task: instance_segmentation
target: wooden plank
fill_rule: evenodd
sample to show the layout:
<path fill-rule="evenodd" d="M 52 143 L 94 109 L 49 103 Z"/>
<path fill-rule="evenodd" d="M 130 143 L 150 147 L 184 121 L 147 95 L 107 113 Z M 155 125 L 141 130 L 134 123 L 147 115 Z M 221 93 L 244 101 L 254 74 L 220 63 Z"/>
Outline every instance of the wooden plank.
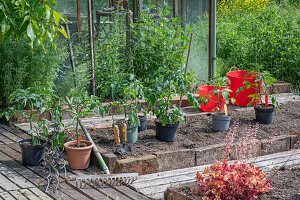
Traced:
<path fill-rule="evenodd" d="M 40 198 L 29 190 L 30 189 L 22 189 L 18 191 L 22 192 L 20 193 L 29 199 L 32 200 L 40 200 Z"/>
<path fill-rule="evenodd" d="M 30 170 L 26 168 L 17 162 L 18 161 L 13 160 L 8 156 L 0 152 L 0 154 L 1 162 L 2 162 L 20 174 L 37 187 L 40 188 L 44 188 L 44 186 L 39 185 L 43 182 L 46 183 L 46 180 L 42 177 Z M 55 193 L 50 190 L 46 193 L 49 195 L 50 195 L 55 198 L 59 198 L 61 197 L 63 199 L 68 196 L 59 190 Z M 66 198 L 67 199 L 69 198 Z"/>
<path fill-rule="evenodd" d="M 14 142 L 17 142 L 23 139 L 24 138 L 22 138 L 17 135 L 13 134 L 13 133 L 6 130 L 7 129 L 0 128 L 0 133 L 8 138 Z"/>
<path fill-rule="evenodd" d="M 13 141 L 4 135 L 3 136 L 0 132 L 0 141 L 5 144 L 14 143 L 14 141 Z"/>
<path fill-rule="evenodd" d="M 126 186 L 122 185 L 120 186 L 113 186 L 113 188 L 119 192 L 123 193 L 124 194 L 130 198 L 134 200 L 136 199 L 141 200 L 150 200 L 149 198 L 144 195 L 141 194 L 133 190 Z"/>
<path fill-rule="evenodd" d="M 21 154 L 18 152 L 12 149 L 5 145 L 0 145 L 0 152 L 4 153 L 5 154 L 10 157 L 10 158 L 15 160 L 20 163 L 22 162 Z"/>
<path fill-rule="evenodd" d="M 3 175 L 12 182 L 18 185 L 20 188 L 24 188 L 35 187 L 33 184 L 28 181 L 23 177 L 19 174 L 7 166 L 1 163 L 0 164 L 0 173 Z"/>
<path fill-rule="evenodd" d="M 12 182 L 4 176 L 5 175 L 0 174 L 0 181 L 1 179 L 0 183 L 0 187 L 7 191 L 13 190 L 17 190 L 20 189 L 16 184 Z"/>
<path fill-rule="evenodd" d="M 80 188 L 80 189 L 90 193 L 90 195 L 91 193 L 93 198 L 100 194 L 107 198 L 114 199 L 126 200 L 130 200 L 129 198 L 118 192 L 112 188 L 108 186 L 105 187 L 89 186 L 86 188 Z M 87 171 L 81 170 L 73 170 L 69 168 L 67 168 L 69 175 L 66 177 L 72 177 L 73 180 L 75 180 L 75 177 L 77 176 L 84 175 L 88 175 L 92 173 Z M 72 185 L 76 187 L 76 182 L 74 181 L 69 181 Z M 88 190 L 92 188 L 93 188 L 92 191 L 93 191 L 92 193 Z"/>
<path fill-rule="evenodd" d="M 52 198 L 51 198 L 42 191 L 39 189 L 35 187 L 34 188 L 30 188 L 29 190 L 41 199 L 46 200 L 52 200 Z"/>
<path fill-rule="evenodd" d="M 114 186 L 108 185 L 105 187 L 93 187 L 96 189 L 115 198 L 120 199 L 136 199 L 143 200 L 150 199 L 142 195 L 131 189 L 123 185 L 119 186 Z M 92 166 L 86 170 L 89 174 L 99 174 L 102 172 L 99 169 Z M 77 171 L 73 171 L 74 173 Z"/>
<path fill-rule="evenodd" d="M 9 191 L 9 192 L 15 199 L 22 200 L 29 200 L 22 194 L 20 193 L 22 192 L 16 191 Z"/>
<path fill-rule="evenodd" d="M 10 144 L 7 144 L 5 145 L 16 151 L 20 153 L 21 153 L 21 148 L 19 144 L 20 143 L 14 143 Z"/>
<path fill-rule="evenodd" d="M 0 196 L 2 199 L 9 200 L 15 200 L 15 198 L 10 194 L 8 194 L 10 193 L 6 191 L 1 193 L 0 192 Z"/>
<path fill-rule="evenodd" d="M 0 127 L 14 134 L 15 135 L 16 135 L 21 138 L 25 139 L 29 139 L 30 137 L 30 135 L 26 133 L 21 130 L 20 130 L 17 128 L 12 127 L 4 124 L 0 124 Z"/>
<path fill-rule="evenodd" d="M 63 178 L 62 174 L 60 174 L 60 184 L 58 189 L 64 192 L 66 195 L 71 197 L 71 199 L 92 199 L 89 194 L 77 189 L 75 183 L 74 186 L 70 185 L 69 181 Z M 43 177 L 45 177 L 48 173 L 49 172 L 45 169 L 41 167 L 27 167 L 32 170 L 39 175 Z M 102 198 L 101 194 L 97 196 Z M 69 177 L 68 175 L 67 173 L 67 177 Z"/>

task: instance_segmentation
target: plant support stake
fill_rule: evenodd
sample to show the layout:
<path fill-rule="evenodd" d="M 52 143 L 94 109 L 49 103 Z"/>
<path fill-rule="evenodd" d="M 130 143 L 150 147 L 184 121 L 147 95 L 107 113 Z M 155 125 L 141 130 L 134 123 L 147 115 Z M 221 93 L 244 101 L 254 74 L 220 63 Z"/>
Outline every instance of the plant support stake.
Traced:
<path fill-rule="evenodd" d="M 68 40 L 69 49 L 70 57 L 70 61 L 72 66 L 72 70 L 74 74 L 74 78 L 75 88 L 77 88 L 76 72 L 75 66 L 74 57 L 72 46 L 72 42 L 71 40 L 69 28 L 69 24 L 72 24 L 72 22 L 65 22 L 67 23 L 62 23 L 66 26 L 66 30 L 68 38 L 67 40 Z"/>
<path fill-rule="evenodd" d="M 192 42 L 193 37 L 193 33 L 191 33 L 189 46 L 187 58 L 185 69 L 184 73 L 186 77 L 188 65 L 190 54 Z M 181 108 L 182 101 L 183 95 L 183 91 L 182 89 L 181 93 L 179 105 L 179 108 Z"/>
<path fill-rule="evenodd" d="M 92 0 L 88 0 L 88 9 L 89 25 L 89 33 L 90 45 L 91 67 L 92 83 L 92 92 L 94 96 L 95 94 L 95 82 L 94 65 L 94 56 L 93 41 L 94 43 L 93 36 L 93 21 L 92 4 Z"/>

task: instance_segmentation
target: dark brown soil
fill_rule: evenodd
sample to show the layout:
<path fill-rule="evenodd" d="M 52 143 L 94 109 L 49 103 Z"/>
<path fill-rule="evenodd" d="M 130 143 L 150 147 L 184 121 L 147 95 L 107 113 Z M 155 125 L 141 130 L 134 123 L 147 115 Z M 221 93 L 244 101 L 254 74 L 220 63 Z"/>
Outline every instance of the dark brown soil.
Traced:
<path fill-rule="evenodd" d="M 139 133 L 138 140 L 135 144 L 129 144 L 132 149 L 132 153 L 125 153 L 121 158 L 132 157 L 136 157 L 153 153 L 157 151 L 162 151 L 178 149 L 203 147 L 204 146 L 225 142 L 226 136 L 226 132 L 216 132 L 212 130 L 212 120 L 211 115 L 209 112 L 208 114 L 190 117 L 188 117 L 186 124 L 182 124 L 178 129 L 175 141 L 169 143 L 158 140 L 155 136 L 155 127 L 154 120 L 148 120 L 148 130 Z M 273 124 L 267 125 L 259 125 L 259 129 L 256 138 L 261 140 L 269 138 L 275 135 L 287 135 L 292 131 L 300 131 L 300 102 L 288 102 L 280 106 L 280 110 L 275 115 Z M 109 152 L 114 152 L 116 148 L 114 141 L 113 128 L 94 131 L 90 131 L 92 137 L 95 143 Z M 246 126 L 249 123 L 255 124 L 255 113 L 253 109 L 249 109 L 241 111 L 232 111 L 231 114 L 232 117 L 231 126 L 235 120 L 239 120 L 239 129 L 237 132 L 236 139 L 241 137 Z"/>
<path fill-rule="evenodd" d="M 293 165 L 295 166 L 284 167 L 280 168 L 280 169 L 273 172 L 268 173 L 267 178 L 267 179 L 271 179 L 271 184 L 273 188 L 272 190 L 267 193 L 264 194 L 259 196 L 259 199 L 264 200 L 300 200 L 300 165 Z M 181 185 L 183 186 L 176 188 L 176 191 L 180 193 L 184 194 L 192 199 L 197 200 L 203 199 L 201 197 L 197 196 L 193 196 L 190 190 L 190 186 L 185 185 Z"/>

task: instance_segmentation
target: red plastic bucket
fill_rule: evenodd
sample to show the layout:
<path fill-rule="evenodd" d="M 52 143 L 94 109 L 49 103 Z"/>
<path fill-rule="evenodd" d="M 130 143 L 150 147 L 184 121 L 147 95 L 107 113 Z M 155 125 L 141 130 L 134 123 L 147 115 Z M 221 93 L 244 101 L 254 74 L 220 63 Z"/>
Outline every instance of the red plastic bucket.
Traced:
<path fill-rule="evenodd" d="M 204 85 L 203 83 L 203 86 L 199 87 L 199 96 L 201 97 L 205 95 L 205 96 L 209 95 L 213 95 L 211 97 L 207 97 L 209 100 L 207 104 L 205 106 L 204 103 L 201 103 L 201 110 L 205 112 L 216 112 L 218 108 L 217 101 L 217 96 L 214 95 L 212 91 L 213 89 L 214 91 L 214 86 L 208 85 Z M 225 101 L 221 93 L 219 101 L 222 106 L 221 109 L 221 111 L 224 111 L 224 107 Z M 226 87 L 221 87 L 221 91 L 222 90 Z"/>
<path fill-rule="evenodd" d="M 254 94 L 258 94 L 258 92 L 255 88 L 259 87 L 257 86 L 251 87 L 248 89 L 246 88 L 243 90 L 237 95 L 236 96 L 236 91 L 241 87 L 245 86 L 244 81 L 247 81 L 251 83 L 251 85 L 254 84 L 257 77 L 249 73 L 251 71 L 246 71 L 240 70 L 236 67 L 232 67 L 228 73 L 227 74 L 228 79 L 230 80 L 229 89 L 233 91 L 229 93 L 230 98 L 235 98 L 236 102 L 235 101 L 235 105 L 242 106 L 247 106 L 247 104 L 251 102 L 252 98 L 248 97 L 249 95 Z M 259 104 L 261 103 L 260 100 L 255 100 L 252 105 Z M 233 68 L 237 69 L 237 71 L 232 71 Z"/>

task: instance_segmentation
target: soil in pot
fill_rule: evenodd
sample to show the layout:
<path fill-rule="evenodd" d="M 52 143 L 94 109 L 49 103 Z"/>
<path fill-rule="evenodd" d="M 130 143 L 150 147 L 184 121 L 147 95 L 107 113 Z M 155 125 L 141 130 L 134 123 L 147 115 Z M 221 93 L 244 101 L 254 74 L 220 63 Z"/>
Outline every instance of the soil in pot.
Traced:
<path fill-rule="evenodd" d="M 212 122 L 213 130 L 218 131 L 228 131 L 231 119 L 231 116 L 230 115 L 226 116 L 225 115 L 224 113 L 216 113 L 212 115 Z"/>
<path fill-rule="evenodd" d="M 44 156 L 46 144 L 47 144 L 46 141 L 41 140 L 41 144 L 39 145 L 32 145 L 32 140 L 30 139 L 24 139 L 19 142 L 20 148 L 21 146 L 22 160 L 22 164 L 25 166 L 38 166 L 41 162 Z"/>
<path fill-rule="evenodd" d="M 81 141 L 80 145 L 82 146 L 78 147 L 77 146 L 77 141 L 72 141 L 65 143 L 64 146 L 67 153 L 68 163 L 69 161 L 69 167 L 73 169 L 85 169 L 89 167 L 91 152 L 93 147 L 91 142 L 87 141 Z"/>
<path fill-rule="evenodd" d="M 146 130 L 147 130 L 147 117 L 141 116 L 139 116 L 140 124 L 140 126 L 138 126 L 138 132 L 140 132 Z"/>
<path fill-rule="evenodd" d="M 155 121 L 156 127 L 156 138 L 162 141 L 169 142 L 171 142 L 175 141 L 176 134 L 179 124 L 179 122 L 178 122 L 174 124 L 167 124 L 164 126 L 162 126 L 162 123 L 157 121 Z"/>
<path fill-rule="evenodd" d="M 204 114 L 202 115 L 187 117 L 187 124 L 180 124 L 177 131 L 175 141 L 173 142 L 165 142 L 161 141 L 156 138 L 156 128 L 154 119 L 148 119 L 147 123 L 148 125 L 148 129 L 139 133 L 137 142 L 130 145 L 132 152 L 123 154 L 122 156 L 118 156 L 118 158 L 140 157 L 145 155 L 154 153 L 158 151 L 168 151 L 182 149 L 202 148 L 209 145 L 214 145 L 226 142 L 226 134 L 223 132 L 217 132 L 212 129 L 212 118 L 211 114 Z M 280 105 L 280 112 L 275 112 L 273 124 L 265 125 L 260 125 L 256 138 L 260 140 L 269 138 L 272 136 L 289 135 L 290 131 L 300 130 L 300 119 L 299 115 L 300 111 L 300 102 L 287 102 L 287 103 Z M 88 130 L 95 143 L 108 152 L 113 153 L 116 148 L 114 141 L 113 129 L 111 127 L 106 129 Z M 254 118 L 255 112 L 252 108 L 248 108 L 240 111 L 232 111 L 231 113 L 232 119 L 240 121 L 238 131 L 243 131 L 246 126 L 248 126 L 248 123 L 255 124 L 256 122 Z M 235 140 L 239 139 L 243 134 L 237 134 Z"/>
<path fill-rule="evenodd" d="M 256 121 L 262 124 L 271 124 L 273 121 L 274 116 L 275 106 L 271 104 L 267 107 L 263 104 L 258 104 L 254 106 L 254 108 L 256 116 Z"/>

